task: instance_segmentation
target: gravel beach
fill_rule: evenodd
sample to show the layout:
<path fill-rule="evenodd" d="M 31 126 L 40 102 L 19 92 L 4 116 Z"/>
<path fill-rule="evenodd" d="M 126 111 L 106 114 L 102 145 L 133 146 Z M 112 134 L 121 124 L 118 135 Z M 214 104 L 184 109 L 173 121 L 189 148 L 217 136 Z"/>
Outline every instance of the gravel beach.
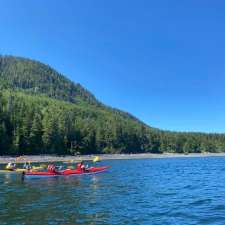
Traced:
<path fill-rule="evenodd" d="M 23 163 L 28 161 L 37 163 L 52 162 L 78 162 L 82 160 L 91 160 L 98 155 L 93 155 L 71 156 L 69 155 L 65 156 L 43 155 L 24 155 L 26 156 L 16 157 L 4 156 L 0 156 L 0 164 L 4 164 L 10 162 Z M 206 153 L 202 154 L 198 153 L 188 154 L 175 154 L 171 153 L 157 154 L 143 153 L 145 154 L 109 154 L 99 155 L 101 160 L 111 160 L 132 159 L 139 159 L 170 158 L 176 158 L 181 157 L 185 158 L 192 157 L 212 157 L 225 156 L 225 153 Z"/>

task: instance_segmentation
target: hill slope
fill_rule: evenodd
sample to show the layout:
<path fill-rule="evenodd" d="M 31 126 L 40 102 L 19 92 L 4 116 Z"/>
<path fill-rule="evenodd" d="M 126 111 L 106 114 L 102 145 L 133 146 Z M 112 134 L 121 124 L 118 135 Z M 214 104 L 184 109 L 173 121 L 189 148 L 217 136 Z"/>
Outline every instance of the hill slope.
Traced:
<path fill-rule="evenodd" d="M 114 108 L 108 107 L 99 102 L 91 93 L 79 84 L 72 82 L 49 66 L 34 60 L 26 59 L 21 57 L 5 56 L 0 56 L 0 90 L 8 89 L 15 90 L 21 90 L 25 91 L 29 94 L 43 94 L 49 97 L 78 104 L 84 104 L 93 105 L 107 109 L 113 111 L 114 113 L 118 113 L 122 116 L 127 117 L 127 116 L 140 122 L 139 120 L 130 114 Z"/>
<path fill-rule="evenodd" d="M 72 82 L 60 74 L 50 67 L 39 62 L 27 59 L 9 56 L 5 57 L 1 55 L 0 63 L 0 154 L 33 154 L 48 153 L 66 154 L 79 152 L 84 153 L 127 153 L 150 152 L 158 153 L 163 152 L 225 152 L 225 135 L 213 134 L 168 132 L 154 129 L 146 125 L 128 113 L 108 107 L 101 103 L 88 91 L 80 85 Z"/>
<path fill-rule="evenodd" d="M 31 93 L 40 93 L 45 94 L 50 97 L 67 101 L 74 103 L 78 101 L 84 101 L 94 105 L 100 104 L 93 95 L 81 86 L 70 81 L 50 67 L 39 62 L 31 60 L 18 57 L 5 56 L 0 57 L 0 89 L 7 88 L 14 89 L 21 89 L 29 91 Z"/>

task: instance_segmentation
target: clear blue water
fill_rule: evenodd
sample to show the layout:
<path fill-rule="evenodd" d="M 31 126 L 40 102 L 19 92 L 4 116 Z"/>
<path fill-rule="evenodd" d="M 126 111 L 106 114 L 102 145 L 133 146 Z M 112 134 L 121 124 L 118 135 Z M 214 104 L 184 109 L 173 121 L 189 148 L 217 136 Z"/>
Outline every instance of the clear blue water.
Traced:
<path fill-rule="evenodd" d="M 124 160 L 106 161 L 102 164 L 113 166 L 109 171 L 101 174 L 75 177 L 65 177 L 36 180 L 22 181 L 20 175 L 12 175 L 6 174 L 0 175 L 0 224 L 30 224 L 50 224 L 54 225 L 77 224 L 138 224 L 154 225 L 203 224 L 225 224 L 225 157 L 212 157 L 210 158 L 156 159 L 142 160 Z"/>

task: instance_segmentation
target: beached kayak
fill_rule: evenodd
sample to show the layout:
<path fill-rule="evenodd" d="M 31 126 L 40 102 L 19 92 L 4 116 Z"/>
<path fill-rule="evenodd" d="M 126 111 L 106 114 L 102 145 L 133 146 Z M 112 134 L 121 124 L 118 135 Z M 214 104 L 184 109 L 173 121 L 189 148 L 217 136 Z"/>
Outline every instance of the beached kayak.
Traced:
<path fill-rule="evenodd" d="M 50 177 L 67 176 L 80 175 L 84 175 L 100 173 L 105 171 L 110 167 L 108 166 L 104 166 L 100 167 L 91 167 L 85 171 L 76 170 L 68 169 L 56 172 L 49 171 L 45 172 L 24 172 L 23 174 L 24 178 L 46 178 Z"/>

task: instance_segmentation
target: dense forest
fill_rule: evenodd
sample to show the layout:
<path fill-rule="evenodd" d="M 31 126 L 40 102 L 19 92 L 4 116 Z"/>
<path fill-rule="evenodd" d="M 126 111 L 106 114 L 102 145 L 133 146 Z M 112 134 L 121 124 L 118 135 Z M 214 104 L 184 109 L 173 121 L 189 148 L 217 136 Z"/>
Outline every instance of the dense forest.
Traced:
<path fill-rule="evenodd" d="M 4 155 L 8 154 L 12 155 L 31 154 L 67 154 L 114 153 L 142 153 L 146 152 L 157 153 L 169 152 L 174 153 L 225 152 L 225 134 L 215 134 L 172 132 L 160 130 L 148 126 L 128 113 L 106 106 L 100 102 L 88 91 L 80 85 L 72 82 L 48 66 L 36 61 L 17 57 L 7 56 L 0 56 L 0 154 Z"/>

